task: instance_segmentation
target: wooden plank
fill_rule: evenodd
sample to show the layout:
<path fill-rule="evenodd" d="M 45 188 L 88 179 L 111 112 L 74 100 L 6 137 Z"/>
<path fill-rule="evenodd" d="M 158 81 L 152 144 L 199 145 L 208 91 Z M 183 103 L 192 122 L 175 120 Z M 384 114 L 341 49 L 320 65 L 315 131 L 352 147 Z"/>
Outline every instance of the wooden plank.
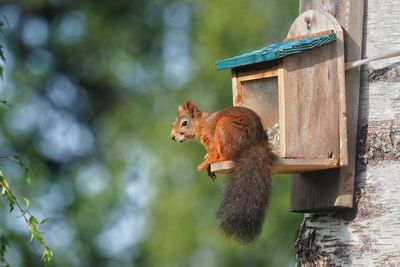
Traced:
<path fill-rule="evenodd" d="M 308 212 L 320 210 L 347 208 L 353 208 L 353 203 L 355 168 L 356 143 L 359 99 L 360 73 L 359 67 L 346 72 L 345 78 L 347 111 L 346 109 L 347 121 L 347 137 L 348 159 L 347 166 L 342 168 L 311 173 L 294 175 L 292 179 L 291 196 L 291 210 L 298 212 Z M 315 0 L 300 0 L 300 13 L 313 8 L 327 11 L 334 15 L 344 30 L 345 62 L 356 60 L 361 58 L 363 20 L 364 1 L 360 0 L 323 1 Z"/>
<path fill-rule="evenodd" d="M 284 142 L 286 146 L 285 157 L 296 158 L 339 158 L 340 154 L 339 115 L 339 106 L 345 104 L 338 101 L 339 91 L 344 91 L 344 73 L 339 74 L 338 67 L 344 68 L 343 43 L 343 33 L 340 26 L 331 15 L 315 10 L 309 10 L 298 17 L 291 26 L 287 37 L 292 38 L 307 34 L 314 34 L 327 29 L 334 30 L 337 36 L 337 42 L 292 56 L 283 59 L 285 90 L 285 102 L 290 104 L 285 107 L 285 118 L 286 132 Z"/>
<path fill-rule="evenodd" d="M 344 42 L 344 35 L 342 30 L 339 32 L 337 32 L 336 52 L 338 63 L 335 70 L 337 74 L 337 81 L 339 105 L 339 113 L 338 111 L 340 146 L 340 153 L 339 157 L 340 161 L 340 166 L 347 166 L 348 162 L 348 157 L 347 134 L 347 111 L 345 79 L 345 75 Z M 337 24 L 339 22 L 332 16 L 327 17 L 333 24 Z M 330 14 L 333 15 L 332 12 L 336 12 L 336 9 L 331 9 L 333 8 L 329 4 L 324 6 L 325 8 L 329 7 Z"/>
<path fill-rule="evenodd" d="M 309 158 L 305 159 L 297 158 L 281 158 L 277 160 L 271 170 L 275 173 L 283 173 L 288 174 L 302 172 L 313 172 L 317 170 L 324 170 L 328 169 L 337 168 L 339 163 L 338 159 L 315 159 Z"/>
<path fill-rule="evenodd" d="M 238 81 L 244 81 L 258 79 L 274 77 L 278 75 L 278 73 L 277 68 L 273 68 L 259 71 L 243 72 L 238 73 L 237 78 L 238 76 Z"/>
<path fill-rule="evenodd" d="M 323 34 L 335 33 L 334 32 L 333 30 L 327 30 L 325 31 L 314 33 L 307 34 L 299 36 L 295 36 L 290 38 L 286 38 L 283 40 L 284 42 L 296 40 L 304 38 L 307 38 Z"/>
<path fill-rule="evenodd" d="M 309 172 L 317 170 L 324 170 L 337 167 L 339 163 L 337 159 L 297 159 L 278 158 L 272 167 L 272 173 L 285 173 L 287 174 L 292 173 L 296 173 L 300 171 L 303 172 Z M 229 173 L 235 166 L 234 161 L 224 161 L 218 162 L 211 163 L 211 172 L 218 173 Z"/>
<path fill-rule="evenodd" d="M 308 14 L 300 14 L 292 24 L 288 32 L 286 39 L 290 39 L 297 38 L 304 35 L 312 35 L 317 34 L 323 31 L 328 31 L 332 30 L 336 33 L 337 31 L 341 31 L 341 29 L 333 28 L 332 22 L 328 19 L 326 15 L 321 14 L 319 10 L 311 11 L 313 10 L 307 10 Z"/>
<path fill-rule="evenodd" d="M 235 165 L 234 161 L 221 161 L 223 162 L 219 162 L 211 163 L 211 172 L 216 173 L 229 173 L 235 166 Z"/>
<path fill-rule="evenodd" d="M 235 106 L 240 106 L 242 103 L 242 97 L 240 92 L 239 91 L 238 87 L 237 74 L 235 70 L 236 69 L 232 69 L 231 71 L 232 81 L 232 86 L 233 104 Z"/>
<path fill-rule="evenodd" d="M 336 58 L 332 47 L 323 47 L 297 56 L 293 56 L 284 61 L 284 67 L 285 73 L 284 77 L 286 86 L 285 91 L 285 102 L 290 104 L 285 106 L 285 141 L 285 157 L 302 157 L 319 158 L 338 157 L 339 153 L 338 106 L 336 87 L 337 78 L 333 76 L 330 80 L 326 75 L 329 68 L 333 74 L 336 72 L 336 64 L 330 60 Z"/>
<path fill-rule="evenodd" d="M 286 140 L 286 133 L 285 128 L 286 130 L 285 119 L 286 116 L 285 111 L 286 107 L 285 102 L 285 96 L 286 98 L 284 87 L 285 89 L 284 72 L 282 65 L 279 65 L 278 72 L 278 83 L 279 105 L 279 126 L 280 130 L 279 134 L 280 148 L 280 156 L 282 157 L 286 157 L 286 146 L 284 140 Z"/>

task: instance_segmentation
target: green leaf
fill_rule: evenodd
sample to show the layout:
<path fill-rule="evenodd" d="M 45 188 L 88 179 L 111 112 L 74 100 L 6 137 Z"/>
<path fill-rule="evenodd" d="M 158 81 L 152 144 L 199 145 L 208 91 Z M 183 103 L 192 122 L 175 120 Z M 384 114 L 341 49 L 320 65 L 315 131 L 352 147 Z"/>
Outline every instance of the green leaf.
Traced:
<path fill-rule="evenodd" d="M 30 216 L 28 223 L 29 221 L 29 225 L 37 225 L 38 223 L 37 219 L 33 216 Z"/>
<path fill-rule="evenodd" d="M 0 181 L 1 185 L 7 189 L 9 189 L 9 185 L 7 179 L 5 177 L 1 175 L 0 177 Z"/>
<path fill-rule="evenodd" d="M 48 218 L 44 219 L 39 222 L 36 217 L 30 215 L 27 211 L 31 204 L 30 200 L 28 198 L 21 196 L 25 203 L 25 208 L 23 208 L 9 188 L 8 180 L 5 178 L 0 169 L 0 180 L 1 194 L 7 200 L 11 213 L 16 205 L 21 213 L 20 217 L 24 217 L 27 224 L 30 235 L 30 241 L 34 240 L 40 244 L 43 247 L 44 251 L 42 256 L 42 260 L 47 267 L 51 262 L 53 255 L 52 251 L 50 249 L 46 244 L 38 228 L 38 226 L 47 222 Z M 0 234 L 0 267 L 9 266 L 4 257 L 5 252 L 8 245 L 8 241 L 5 236 Z M 29 171 L 24 162 L 14 155 L 13 157 L 9 157 L 22 167 L 23 167 L 25 172 Z"/>
<path fill-rule="evenodd" d="M 21 197 L 24 199 L 25 203 L 25 209 L 28 209 L 30 206 L 30 200 L 25 197 Z"/>
<path fill-rule="evenodd" d="M 53 254 L 49 247 L 46 246 L 44 249 L 42 256 L 42 260 L 45 264 L 45 266 L 49 266 L 47 265 L 50 264 L 53 256 Z"/>
<path fill-rule="evenodd" d="M 9 210 L 11 213 L 14 209 L 15 201 L 15 199 L 12 193 L 8 190 L 6 190 L 5 195 L 9 205 Z"/>
<path fill-rule="evenodd" d="M 35 225 L 29 225 L 30 238 L 30 242 L 31 241 L 35 240 L 33 239 L 37 240 L 39 238 L 40 234 L 38 230 Z"/>
<path fill-rule="evenodd" d="M 39 222 L 39 225 L 41 225 L 45 223 L 50 219 L 48 218 L 45 219 Z"/>

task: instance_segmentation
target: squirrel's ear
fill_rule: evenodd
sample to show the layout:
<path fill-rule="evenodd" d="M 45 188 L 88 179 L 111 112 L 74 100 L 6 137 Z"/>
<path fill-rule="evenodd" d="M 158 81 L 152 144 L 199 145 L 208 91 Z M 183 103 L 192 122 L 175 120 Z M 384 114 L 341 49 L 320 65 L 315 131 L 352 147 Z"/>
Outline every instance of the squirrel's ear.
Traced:
<path fill-rule="evenodd" d="M 188 102 L 187 100 L 186 106 L 187 110 L 192 114 L 193 114 L 199 111 L 199 110 L 195 104 L 189 100 Z"/>
<path fill-rule="evenodd" d="M 178 112 L 181 113 L 185 112 L 186 108 L 184 105 L 179 105 L 178 108 Z"/>

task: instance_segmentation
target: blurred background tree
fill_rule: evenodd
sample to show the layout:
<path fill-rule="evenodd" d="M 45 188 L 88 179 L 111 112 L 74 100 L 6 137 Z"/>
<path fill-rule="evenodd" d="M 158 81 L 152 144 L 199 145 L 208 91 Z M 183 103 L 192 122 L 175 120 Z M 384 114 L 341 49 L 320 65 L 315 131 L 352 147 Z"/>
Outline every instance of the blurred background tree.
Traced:
<path fill-rule="evenodd" d="M 22 166 L 9 161 L 0 161 L 1 167 L 18 194 L 27 196 L 33 201 L 30 209 L 38 218 L 51 218 L 41 229 L 54 254 L 53 266 L 273 266 L 289 266 L 294 264 L 293 239 L 302 217 L 288 212 L 289 176 L 281 176 L 274 181 L 274 190 L 262 236 L 253 245 L 243 246 L 223 237 L 219 231 L 215 215 L 224 175 L 213 184 L 205 173 L 195 173 L 195 166 L 203 159 L 203 148 L 197 143 L 175 144 L 169 140 L 170 124 L 174 118 L 178 103 L 191 98 L 203 109 L 212 111 L 231 105 L 230 72 L 216 72 L 214 61 L 255 49 L 284 38 L 291 22 L 297 16 L 298 2 L 293 0 L 269 1 L 242 0 L 232 1 L 136 0 L 132 1 L 12 0 L 0 4 L 0 16 L 5 23 L 0 42 L 4 46 L 7 62 L 3 79 L 0 83 L 0 99 L 12 104 L 11 108 L 1 106 L 0 137 L 1 155 L 16 155 L 24 160 L 33 172 L 27 183 Z M 42 266 L 39 246 L 27 242 L 28 234 L 22 218 L 16 218 L 17 214 L 9 214 L 6 203 L 0 202 L 0 227 L 5 232 L 10 242 L 6 257 L 11 266 Z"/>

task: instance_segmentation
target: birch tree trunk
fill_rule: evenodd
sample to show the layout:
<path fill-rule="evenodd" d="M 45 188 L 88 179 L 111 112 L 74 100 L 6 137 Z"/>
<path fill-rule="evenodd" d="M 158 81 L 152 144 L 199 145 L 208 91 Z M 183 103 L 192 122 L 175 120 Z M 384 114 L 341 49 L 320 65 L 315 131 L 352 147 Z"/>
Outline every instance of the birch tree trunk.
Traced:
<path fill-rule="evenodd" d="M 352 211 L 329 213 L 305 214 L 304 220 L 300 228 L 296 242 L 296 261 L 298 266 L 400 266 L 400 68 L 399 57 L 372 63 L 362 69 L 361 79 L 356 179 L 355 192 L 355 207 Z M 365 4 L 363 50 L 363 57 L 370 57 L 391 51 L 400 50 L 400 0 L 367 0 Z"/>

